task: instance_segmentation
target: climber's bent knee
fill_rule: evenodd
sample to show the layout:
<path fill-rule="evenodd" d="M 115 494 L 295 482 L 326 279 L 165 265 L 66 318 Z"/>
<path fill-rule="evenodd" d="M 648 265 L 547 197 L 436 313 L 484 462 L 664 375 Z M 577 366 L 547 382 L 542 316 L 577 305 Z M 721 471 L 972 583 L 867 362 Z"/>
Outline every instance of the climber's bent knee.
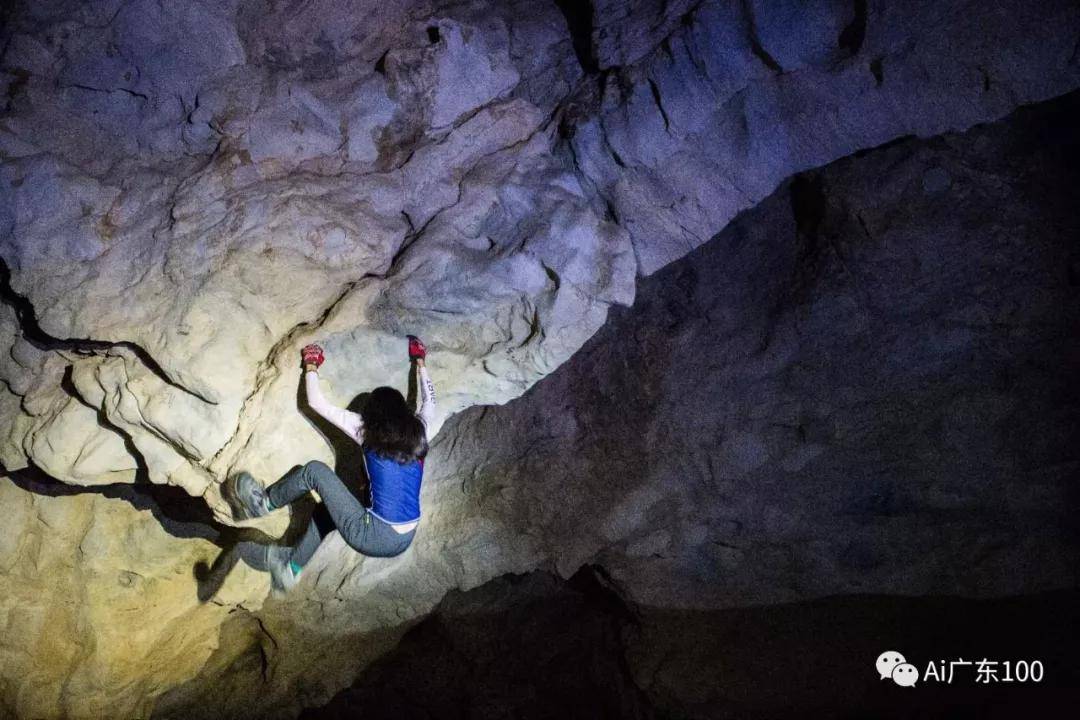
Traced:
<path fill-rule="evenodd" d="M 331 468 L 323 462 L 318 460 L 310 460 L 305 465 L 305 469 L 309 472 L 323 473 L 328 472 L 333 472 Z"/>

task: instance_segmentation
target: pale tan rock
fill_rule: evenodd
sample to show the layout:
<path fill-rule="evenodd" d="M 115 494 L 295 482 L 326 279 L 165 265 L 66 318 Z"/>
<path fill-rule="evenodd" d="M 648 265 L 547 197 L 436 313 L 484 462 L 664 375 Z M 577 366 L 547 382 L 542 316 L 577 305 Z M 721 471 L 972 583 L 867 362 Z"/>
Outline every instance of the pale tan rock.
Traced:
<path fill-rule="evenodd" d="M 137 510 L 125 500 L 103 497 L 92 492 L 51 497 L 26 491 L 6 479 L 0 483 L 0 502 L 5 510 L 5 530 L 0 539 L 0 614 L 6 631 L 0 637 L 0 671 L 4 688 L 3 705 L 13 717 L 146 717 L 156 695 L 194 675 L 217 646 L 219 626 L 239 601 L 257 609 L 267 581 L 264 575 L 241 567 L 229 578 L 222 594 L 232 596 L 230 604 L 198 602 L 191 575 L 194 562 L 215 557 L 214 544 L 199 538 L 183 539 L 168 534 L 149 510 Z"/>
<path fill-rule="evenodd" d="M 0 535 L 6 639 L 0 639 L 0 703 L 18 717 L 222 714 L 215 698 L 238 712 L 294 714 L 301 704 L 326 700 L 450 589 L 475 587 L 496 575 L 550 565 L 566 575 L 604 550 L 621 577 L 640 579 L 644 598 L 684 597 L 694 579 L 631 567 L 626 556 L 663 554 L 682 541 L 704 548 L 701 527 L 637 542 L 652 512 L 667 504 L 690 516 L 700 499 L 657 489 L 584 484 L 554 440 L 590 432 L 594 419 L 544 412 L 548 438 L 493 458 L 482 438 L 530 437 L 537 425 L 526 417 L 489 425 L 475 409 L 440 444 L 422 498 L 426 518 L 413 548 L 398 560 L 360 559 L 331 535 L 295 595 L 252 614 L 266 594 L 266 577 L 240 563 L 211 602 L 199 606 L 191 567 L 219 552 L 210 542 L 170 537 L 159 520 L 107 496 L 116 481 L 177 486 L 208 506 L 217 522 L 282 535 L 291 512 L 237 524 L 226 507 L 221 482 L 240 469 L 269 484 L 294 465 L 333 454 L 299 404 L 299 348 L 311 341 L 326 347 L 323 390 L 338 405 L 380 384 L 406 387 L 405 333 L 428 341 L 442 424 L 454 412 L 515 399 L 570 358 L 604 323 L 610 306 L 631 303 L 637 274 L 647 275 L 700 245 L 793 173 L 902 136 L 965 128 L 1080 85 L 1074 50 L 1077 12 L 1072 3 L 985 2 L 940 21 L 933 3 L 879 5 L 895 32 L 868 33 L 864 48 L 832 48 L 832 34 L 851 20 L 848 4 L 808 5 L 806 33 L 793 38 L 782 23 L 754 15 L 764 3 L 596 2 L 591 39 L 568 27 L 555 3 L 362 2 L 346 14 L 337 0 L 292 4 L 134 2 L 97 4 L 25 3 L 4 27 L 0 152 L 0 255 L 37 323 L 0 304 L 0 457 L 8 471 L 36 465 L 64 484 L 90 486 L 100 493 L 52 497 L 0 483 L 11 519 Z M 791 473 L 813 465 L 823 453 L 750 432 L 733 434 L 720 459 L 742 481 L 776 462 Z M 736 337 L 718 356 L 728 362 L 755 357 L 747 372 L 759 382 L 791 363 L 793 332 L 779 327 L 775 349 Z M 715 573 L 745 571 L 743 590 L 769 584 L 737 548 L 716 550 Z M 765 502 L 748 510 L 772 534 L 790 533 L 801 517 Z M 785 422 L 800 411 L 828 415 L 857 398 L 839 387 L 834 397 L 774 411 Z M 771 416 L 754 395 L 729 412 L 749 424 Z M 947 193 L 946 183 L 922 167 L 917 187 Z M 567 485 L 582 494 L 584 510 L 563 514 Z M 719 518 L 707 531 L 728 542 L 731 518 Z M 34 345 L 35 325 L 58 342 Z M 575 53 L 573 30 L 595 59 Z"/>

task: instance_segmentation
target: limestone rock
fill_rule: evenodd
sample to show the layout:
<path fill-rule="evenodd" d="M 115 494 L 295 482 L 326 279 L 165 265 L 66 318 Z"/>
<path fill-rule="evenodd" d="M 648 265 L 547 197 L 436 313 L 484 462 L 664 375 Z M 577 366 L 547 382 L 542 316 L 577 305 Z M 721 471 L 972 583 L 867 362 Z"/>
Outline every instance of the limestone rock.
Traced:
<path fill-rule="evenodd" d="M 304 3 L 21 0 L 0 28 L 0 260 L 0 457 L 5 473 L 43 471 L 67 486 L 1 486 L 13 518 L 2 537 L 5 618 L 22 628 L 4 647 L 0 700 L 16 716 L 100 716 L 104 709 L 136 716 L 290 715 L 329 699 L 451 590 L 547 565 L 567 576 L 586 561 L 602 562 L 644 602 L 724 604 L 846 590 L 1001 592 L 1074 579 L 1059 525 L 1067 442 L 1070 420 L 1039 403 L 1068 395 L 1054 369 L 1030 357 L 1053 339 L 1076 302 L 1043 271 L 1076 265 L 1061 254 L 1062 191 L 1024 183 L 1062 171 L 1000 127 L 931 143 L 908 142 L 794 182 L 731 228 L 726 225 L 793 174 L 899 138 L 967 128 L 1080 86 L 1075 40 L 1080 10 L 1068 1 L 962 3 L 864 3 L 596 2 L 587 17 L 567 3 L 404 2 Z M 261 606 L 267 581 L 241 562 L 209 603 L 189 569 L 252 530 L 229 529 L 220 483 L 241 468 L 269 483 L 295 463 L 333 456 L 299 395 L 298 348 L 315 340 L 326 346 L 325 394 L 340 405 L 378 384 L 405 385 L 404 333 L 425 337 L 447 431 L 440 434 L 424 491 L 425 530 L 400 560 L 360 559 L 331 535 L 295 596 Z M 168 515 L 119 506 L 114 496 L 169 491 L 181 487 L 201 512 L 168 495 L 200 535 L 175 538 Z M 689 382 L 688 332 L 712 328 L 707 397 Z M 941 552 L 974 539 L 962 571 L 944 572 Z M 639 277 L 644 299 L 590 341 L 614 307 L 631 304 Z M 278 536 L 298 517 L 279 513 L 256 529 Z M 882 434 L 907 442 L 911 454 L 881 456 Z M 109 624 L 117 608 L 140 622 L 128 635 Z M 1015 446 L 1001 438 L 1013 423 L 1028 433 Z M 711 247 L 652 276 L 720 232 Z M 954 454 L 979 445 L 989 449 L 981 460 Z M 886 319 L 898 329 L 868 342 Z M 116 587 L 141 587 L 142 605 Z M 995 293 L 1006 277 L 1022 294 Z"/>
<path fill-rule="evenodd" d="M 618 48 L 630 48 L 624 38 L 650 32 L 654 49 L 624 67 L 616 54 L 605 62 L 599 96 L 591 102 L 600 111 L 574 124 L 574 157 L 619 222 L 631 235 L 641 274 L 647 275 L 704 242 L 740 212 L 769 195 L 784 177 L 909 134 L 925 137 L 997 118 L 1021 103 L 1047 98 L 1071 90 L 1080 80 L 1074 32 L 1052 33 L 1049 28 L 1079 26 L 1080 8 L 1067 0 L 1038 3 L 990 2 L 952 7 L 935 2 L 863 3 L 864 13 L 854 13 L 850 4 L 823 0 L 814 2 L 701 2 L 687 9 L 685 3 L 635 3 L 644 11 L 619 18 Z M 647 10 L 669 4 L 673 13 L 686 12 L 676 26 L 656 22 Z"/>
<path fill-rule="evenodd" d="M 1074 385 L 1078 312 L 1075 250 L 1078 140 L 1074 129 L 1080 98 L 1075 94 L 993 125 L 924 142 L 908 140 L 797 177 L 696 251 L 640 282 L 634 308 L 617 310 L 579 353 L 523 397 L 504 406 L 472 409 L 456 417 L 440 439 L 426 506 L 449 528 L 437 536 L 445 562 L 461 567 L 459 587 L 479 584 L 497 565 L 509 572 L 552 564 L 567 578 L 584 563 L 601 564 L 633 603 L 666 608 L 707 608 L 796 601 L 843 593 L 1005 595 L 1075 586 L 1077 547 L 1069 501 L 1077 461 L 1076 418 L 1080 404 Z M 446 537 L 471 538 L 450 560 Z M 946 173 L 949 186 L 925 178 Z"/>
<path fill-rule="evenodd" d="M 1064 0 L 1036 5 L 1002 0 L 943 14 L 936 3 L 853 6 L 842 3 L 596 3 L 588 13 L 568 3 L 382 3 L 309 2 L 301 13 L 256 2 L 161 4 L 143 0 L 89 4 L 55 0 L 18 5 L 4 31 L 7 102 L 0 139 L 0 250 L 12 288 L 54 350 L 66 348 L 72 383 L 41 386 L 41 402 L 70 410 L 33 413 L 5 399 L 5 467 L 36 463 L 75 485 L 114 482 L 142 464 L 151 482 L 176 484 L 205 499 L 226 522 L 218 483 L 241 467 L 269 480 L 312 453 L 319 437 L 293 406 L 298 347 L 321 340 L 329 351 L 327 378 L 337 399 L 402 378 L 400 335 L 412 331 L 428 338 L 444 416 L 473 405 L 509 401 L 570 357 L 603 322 L 609 306 L 632 301 L 634 275 L 650 273 L 703 242 L 792 173 L 906 134 L 928 135 L 997 117 L 1020 104 L 1061 93 L 1080 83 L 1070 29 L 1080 27 L 1080 10 Z M 96 459 L 78 470 L 44 439 L 75 425 Z M 96 430 L 71 399 L 101 411 L 107 424 Z"/>
<path fill-rule="evenodd" d="M 425 518 L 410 550 L 394 560 L 343 555 L 341 537 L 333 534 L 312 560 L 312 580 L 302 580 L 295 595 L 265 604 L 259 616 L 276 640 L 272 671 L 305 689 L 304 701 L 278 682 L 267 682 L 250 656 L 258 640 L 242 627 L 222 639 L 223 652 L 194 680 L 169 692 L 156 707 L 163 717 L 213 717 L 233 711 L 232 700 L 206 705 L 203 697 L 230 697 L 229 687 L 260 687 L 252 715 L 283 717 L 329 700 L 357 672 L 396 642 L 450 590 L 476 588 L 497 577 L 541 567 L 570 578 L 584 565 L 600 566 L 627 604 L 675 613 L 793 602 L 841 594 L 999 596 L 1075 587 L 1077 550 L 1070 509 L 1080 402 L 1072 386 L 1077 283 L 1071 279 L 1079 149 L 1072 122 L 1080 100 L 1075 94 L 989 126 L 928 141 L 908 140 L 797 177 L 693 253 L 640 282 L 634 307 L 617 310 L 578 354 L 515 401 L 467 410 L 451 419 L 436 440 L 421 497 Z M 657 687 L 703 693 L 701 678 L 678 670 L 692 652 L 666 670 Z M 952 181 L 947 191 L 927 192 L 922 179 L 934 168 L 945 168 Z M 644 685 L 659 659 L 643 648 L 639 661 Z M 311 637 L 346 639 L 311 652 Z"/>
<path fill-rule="evenodd" d="M 153 500 L 130 485 L 126 493 L 108 496 L 65 486 L 52 480 L 0 482 L 0 498 L 5 514 L 5 530 L 0 536 L 0 613 L 6 630 L 0 638 L 1 687 L 0 710 L 5 717 L 43 718 L 148 717 L 157 694 L 195 675 L 218 645 L 217 630 L 233 612 L 248 613 L 227 602 L 202 603 L 193 591 L 192 566 L 214 558 L 212 541 L 192 534 L 186 525 L 172 521 Z M 240 567 L 233 580 L 241 586 L 250 582 L 255 571 Z"/>

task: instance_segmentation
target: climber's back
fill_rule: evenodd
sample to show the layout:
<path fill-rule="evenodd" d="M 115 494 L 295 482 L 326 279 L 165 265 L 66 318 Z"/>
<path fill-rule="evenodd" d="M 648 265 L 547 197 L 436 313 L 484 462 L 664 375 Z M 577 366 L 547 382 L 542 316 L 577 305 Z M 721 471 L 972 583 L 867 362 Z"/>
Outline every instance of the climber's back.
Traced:
<path fill-rule="evenodd" d="M 372 504 L 371 511 L 375 516 L 393 525 L 400 533 L 411 529 L 420 518 L 419 495 L 423 472 L 423 462 L 428 450 L 427 425 L 423 418 L 423 409 L 429 404 L 425 387 L 421 389 L 423 399 L 420 413 L 414 414 L 401 393 L 391 387 L 378 387 L 371 393 L 363 412 L 363 457 L 371 489 Z"/>

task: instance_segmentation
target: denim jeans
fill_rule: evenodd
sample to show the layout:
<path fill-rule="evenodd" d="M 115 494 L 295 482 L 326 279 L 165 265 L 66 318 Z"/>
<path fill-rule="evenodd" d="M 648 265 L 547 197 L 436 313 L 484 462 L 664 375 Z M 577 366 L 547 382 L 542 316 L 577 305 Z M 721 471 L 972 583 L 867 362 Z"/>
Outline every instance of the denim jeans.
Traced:
<path fill-rule="evenodd" d="M 376 557 L 392 557 L 400 554 L 408 548 L 415 534 L 415 528 L 404 534 L 396 532 L 393 527 L 370 512 L 328 465 L 319 461 L 310 461 L 303 466 L 295 468 L 267 489 L 267 493 L 275 508 L 280 508 L 298 499 L 312 489 L 318 493 L 343 539 L 348 545 L 361 554 Z M 313 516 L 300 540 L 293 549 L 289 560 L 300 566 L 305 566 L 324 538 Z"/>

